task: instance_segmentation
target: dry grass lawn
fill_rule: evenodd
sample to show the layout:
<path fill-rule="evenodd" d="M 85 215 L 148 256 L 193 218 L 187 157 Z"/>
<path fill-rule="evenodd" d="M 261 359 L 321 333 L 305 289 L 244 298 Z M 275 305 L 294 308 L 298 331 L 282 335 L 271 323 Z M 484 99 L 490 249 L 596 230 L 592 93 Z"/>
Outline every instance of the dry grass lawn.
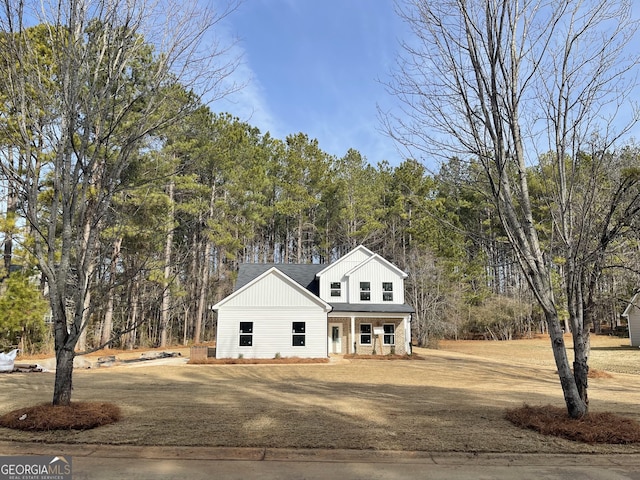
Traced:
<path fill-rule="evenodd" d="M 31 432 L 0 428 L 0 436 L 6 441 L 157 445 L 372 449 L 474 452 L 561 453 L 640 453 L 640 444 L 614 445 L 576 442 L 544 435 L 515 426 L 505 418 L 505 411 L 527 404 L 564 406 L 548 338 L 507 342 L 441 342 L 439 350 L 417 349 L 422 361 L 383 361 L 350 359 L 321 364 L 280 365 L 135 365 L 75 371 L 74 401 L 109 402 L 119 406 L 123 417 L 119 422 L 90 430 Z M 610 337 L 593 337 L 592 367 L 612 375 L 590 380 L 591 411 L 609 412 L 640 421 L 640 349 L 625 348 L 629 340 Z M 18 373 L 0 375 L 0 415 L 18 408 L 48 402 L 52 397 L 53 373 Z"/>

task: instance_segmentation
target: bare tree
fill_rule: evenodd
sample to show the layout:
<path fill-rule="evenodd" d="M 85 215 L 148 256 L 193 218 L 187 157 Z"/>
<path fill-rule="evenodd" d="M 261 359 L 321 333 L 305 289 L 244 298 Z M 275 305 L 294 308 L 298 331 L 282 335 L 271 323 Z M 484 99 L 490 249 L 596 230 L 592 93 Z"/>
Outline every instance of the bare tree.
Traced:
<path fill-rule="evenodd" d="M 586 283 L 583 267 L 597 261 L 579 248 L 574 193 L 580 179 L 575 173 L 583 150 L 604 155 L 637 119 L 636 112 L 627 110 L 629 124 L 613 133 L 613 120 L 628 101 L 635 79 L 632 74 L 637 63 L 635 58 L 625 58 L 625 50 L 636 31 L 636 24 L 630 19 L 630 2 L 514 0 L 406 0 L 398 9 L 415 35 L 404 44 L 404 53 L 389 89 L 405 103 L 402 113 L 387 119 L 390 132 L 406 145 L 420 148 L 432 155 L 469 156 L 481 163 L 504 229 L 532 291 L 545 316 L 567 408 L 571 417 L 581 417 L 588 409 L 587 387 L 589 326 L 579 312 L 583 298 L 578 292 Z M 570 310 L 574 349 L 573 373 L 568 358 L 551 282 L 551 262 L 541 246 L 529 195 L 528 168 L 538 160 L 541 152 L 547 152 L 555 173 L 548 181 L 554 181 L 556 214 L 553 228 L 562 235 L 564 260 L 575 270 L 569 277 L 567 290 L 575 308 Z M 599 149 L 591 149 L 593 134 L 599 134 Z M 589 210 L 579 214 L 588 219 Z"/>
<path fill-rule="evenodd" d="M 114 193 L 121 189 L 122 174 L 142 148 L 150 149 L 155 134 L 193 109 L 199 101 L 196 93 L 213 100 L 225 94 L 225 81 L 233 71 L 235 63 L 214 39 L 216 25 L 236 7 L 235 2 L 219 12 L 204 10 L 198 2 L 118 0 L 64 0 L 60 2 L 18 2 L 3 0 L 0 15 L 0 29 L 2 33 L 2 71 L 0 88 L 4 93 L 1 115 L 11 119 L 0 123 L 13 143 L 5 151 L 20 155 L 21 170 L 12 169 L 10 162 L 2 162 L 2 172 L 18 186 L 24 214 L 33 234 L 33 253 L 46 280 L 55 328 L 56 372 L 53 404 L 68 405 L 71 399 L 74 348 L 87 322 L 83 313 L 100 233 L 103 229 Z M 33 26 L 26 23 L 37 21 L 40 25 L 35 36 Z"/>
<path fill-rule="evenodd" d="M 455 329 L 451 322 L 450 313 L 453 308 L 452 296 L 448 292 L 449 285 L 444 277 L 442 268 L 438 265 L 430 252 L 412 248 L 407 257 L 407 261 L 403 266 L 409 275 L 407 286 L 407 299 L 415 309 L 412 323 L 413 335 L 419 347 L 437 346 L 438 340 L 449 334 L 455 333 Z"/>

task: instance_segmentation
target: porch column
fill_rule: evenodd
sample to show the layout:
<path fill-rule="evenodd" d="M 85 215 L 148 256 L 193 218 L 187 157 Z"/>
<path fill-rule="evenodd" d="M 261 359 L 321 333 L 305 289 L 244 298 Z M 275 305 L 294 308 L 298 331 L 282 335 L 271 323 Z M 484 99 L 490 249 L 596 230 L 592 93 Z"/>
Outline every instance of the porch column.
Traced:
<path fill-rule="evenodd" d="M 351 354 L 355 354 L 355 351 L 354 344 L 356 340 L 355 333 L 355 317 L 353 314 L 350 318 L 351 322 L 350 323 L 350 330 L 351 330 L 349 350 Z"/>
<path fill-rule="evenodd" d="M 411 339 L 412 335 L 411 328 L 411 315 L 406 315 L 408 316 L 405 316 L 403 321 L 405 330 L 405 352 L 408 354 L 412 353 L 411 352 Z"/>

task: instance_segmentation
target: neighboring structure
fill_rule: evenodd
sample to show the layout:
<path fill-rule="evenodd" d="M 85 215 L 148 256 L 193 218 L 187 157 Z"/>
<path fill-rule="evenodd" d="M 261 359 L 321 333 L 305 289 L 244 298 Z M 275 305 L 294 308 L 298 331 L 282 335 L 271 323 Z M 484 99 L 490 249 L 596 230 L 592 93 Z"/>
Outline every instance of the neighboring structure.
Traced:
<path fill-rule="evenodd" d="M 326 357 L 330 354 L 356 353 L 361 354 L 411 353 L 411 322 L 412 307 L 404 302 L 404 279 L 408 276 L 391 263 L 363 246 L 359 246 L 331 265 L 303 264 L 241 264 L 234 292 L 212 307 L 218 314 L 216 339 L 216 358 L 272 358 L 276 356 L 316 358 Z"/>
<path fill-rule="evenodd" d="M 640 293 L 636 293 L 631 300 L 629 304 L 622 314 L 622 316 L 627 318 L 630 342 L 631 346 L 640 347 Z"/>

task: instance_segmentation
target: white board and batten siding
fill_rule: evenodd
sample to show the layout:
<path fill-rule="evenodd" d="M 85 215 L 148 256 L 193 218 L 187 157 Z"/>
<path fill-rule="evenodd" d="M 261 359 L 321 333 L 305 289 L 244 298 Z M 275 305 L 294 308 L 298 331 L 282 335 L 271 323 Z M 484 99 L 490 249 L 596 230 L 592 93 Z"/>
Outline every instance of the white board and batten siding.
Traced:
<path fill-rule="evenodd" d="M 636 294 L 632 299 L 622 315 L 627 318 L 631 346 L 640 347 L 640 294 Z"/>
<path fill-rule="evenodd" d="M 327 268 L 318 273 L 320 284 L 320 297 L 324 300 L 330 302 L 338 302 L 356 304 L 363 303 L 380 304 L 385 303 L 404 304 L 404 279 L 408 275 L 380 256 L 375 254 L 363 246 L 359 246 Z M 371 296 L 368 301 L 360 301 L 360 282 L 370 282 Z M 389 282 L 393 284 L 393 301 L 383 301 L 383 282 Z M 335 282 L 341 282 L 340 296 L 331 296 L 331 285 Z"/>
<path fill-rule="evenodd" d="M 273 358 L 277 355 L 284 357 L 324 358 L 328 356 L 326 339 L 327 331 L 327 316 L 330 306 L 303 288 L 278 270 L 271 269 L 213 307 L 218 311 L 216 358 Z M 240 346 L 240 322 L 252 322 L 252 344 L 248 346 Z M 304 322 L 304 346 L 293 344 L 293 322 Z"/>
<path fill-rule="evenodd" d="M 318 274 L 319 281 L 320 297 L 325 300 L 331 302 L 346 303 L 348 300 L 348 292 L 347 279 L 345 274 L 365 261 L 374 254 L 365 247 L 359 246 L 320 272 Z M 331 289 L 331 283 L 341 282 L 341 295 L 332 297 L 330 293 Z"/>
<path fill-rule="evenodd" d="M 404 304 L 404 279 L 399 273 L 398 269 L 382 261 L 380 257 L 375 257 L 348 273 L 348 289 L 349 295 L 348 302 L 354 304 L 365 303 L 380 304 L 384 303 L 395 304 Z M 383 283 L 392 283 L 393 301 L 383 301 Z M 370 286 L 370 300 L 366 301 L 361 300 L 361 291 L 360 286 L 361 282 L 369 282 Z"/>

